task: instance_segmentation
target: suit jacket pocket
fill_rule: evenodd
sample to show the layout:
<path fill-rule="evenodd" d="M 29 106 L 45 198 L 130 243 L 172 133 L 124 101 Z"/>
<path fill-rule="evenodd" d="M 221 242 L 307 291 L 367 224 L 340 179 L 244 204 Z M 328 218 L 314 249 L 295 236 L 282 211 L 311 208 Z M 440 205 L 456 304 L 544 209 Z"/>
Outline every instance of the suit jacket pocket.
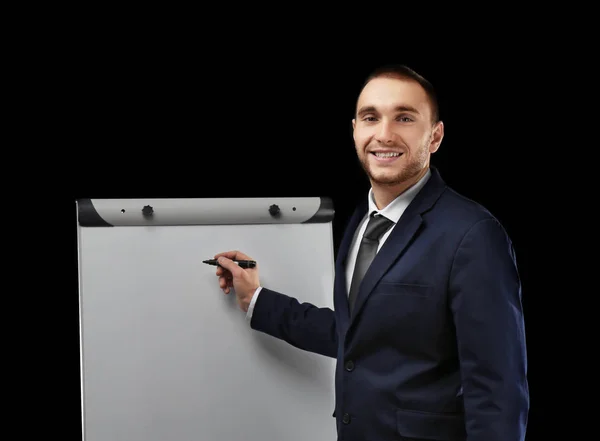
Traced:
<path fill-rule="evenodd" d="M 367 301 L 367 306 L 362 315 L 362 320 L 366 329 L 370 330 L 369 338 L 376 340 L 381 338 L 392 344 L 410 351 L 414 350 L 420 351 L 419 347 L 424 343 L 421 339 L 429 337 L 436 327 L 432 325 L 431 321 L 437 321 L 439 302 L 433 301 L 435 292 L 432 287 L 424 285 L 414 285 L 403 283 L 391 283 L 383 281 L 375 287 Z M 406 339 L 409 334 L 412 339 Z"/>
<path fill-rule="evenodd" d="M 433 287 L 429 285 L 419 284 L 415 284 L 392 282 L 383 280 L 377 285 L 376 291 L 378 295 L 402 295 L 414 297 L 428 297 L 433 290 Z"/>
<path fill-rule="evenodd" d="M 403 437 L 426 440 L 449 441 L 466 441 L 466 436 L 465 423 L 463 414 L 452 414 L 436 413 L 401 409 L 397 409 L 396 413 L 397 419 L 397 429 L 399 434 Z"/>

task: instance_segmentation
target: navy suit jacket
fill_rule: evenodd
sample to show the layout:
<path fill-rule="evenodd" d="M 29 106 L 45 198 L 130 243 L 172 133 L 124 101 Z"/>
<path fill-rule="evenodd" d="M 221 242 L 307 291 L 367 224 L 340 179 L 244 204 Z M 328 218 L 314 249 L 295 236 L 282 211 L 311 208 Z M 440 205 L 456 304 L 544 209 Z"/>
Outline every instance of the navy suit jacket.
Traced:
<path fill-rule="evenodd" d="M 334 291 L 334 310 L 309 304 L 264 287 L 255 304 L 250 326 L 254 329 L 283 340 L 298 348 L 337 359 L 335 379 L 336 417 L 338 441 L 380 441 L 410 439 L 457 441 L 524 441 L 529 407 L 525 330 L 521 299 L 521 286 L 512 244 L 502 225 L 482 206 L 460 195 L 445 184 L 436 168 L 431 166 L 432 176 L 408 207 L 376 256 L 363 280 L 353 313 L 349 313 L 344 266 L 354 233 L 367 210 L 366 198 L 350 219 L 338 251 Z"/>

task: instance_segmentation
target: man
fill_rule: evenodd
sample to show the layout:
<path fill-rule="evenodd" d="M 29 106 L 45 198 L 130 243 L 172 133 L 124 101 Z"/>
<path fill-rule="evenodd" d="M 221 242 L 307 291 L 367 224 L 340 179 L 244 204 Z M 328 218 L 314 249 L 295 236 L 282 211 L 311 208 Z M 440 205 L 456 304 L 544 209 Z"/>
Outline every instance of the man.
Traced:
<path fill-rule="evenodd" d="M 444 124 L 439 118 L 437 98 L 429 82 L 410 69 L 402 66 L 379 69 L 368 78 L 359 96 L 352 128 L 357 155 L 372 185 L 368 195 L 350 219 L 339 249 L 335 268 L 334 311 L 306 303 L 261 286 L 258 269 L 242 269 L 229 259 L 251 258 L 240 251 L 217 253 L 219 285 L 227 294 L 233 288 L 242 311 L 246 311 L 251 328 L 283 340 L 299 348 L 336 358 L 336 417 L 339 441 L 421 440 L 524 441 L 529 407 L 526 346 L 520 282 L 512 244 L 503 227 L 485 208 L 450 189 L 430 162 L 430 155 L 438 150 L 444 135 Z M 376 231 L 361 245 L 372 212 L 381 214 L 378 235 Z M 369 245 L 376 254 L 374 258 L 366 256 Z"/>

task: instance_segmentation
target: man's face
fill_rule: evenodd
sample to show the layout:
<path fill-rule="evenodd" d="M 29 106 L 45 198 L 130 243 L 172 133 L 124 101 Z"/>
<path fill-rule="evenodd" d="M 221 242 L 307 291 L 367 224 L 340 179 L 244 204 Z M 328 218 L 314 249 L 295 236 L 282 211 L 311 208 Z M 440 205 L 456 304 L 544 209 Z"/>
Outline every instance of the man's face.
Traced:
<path fill-rule="evenodd" d="M 409 181 L 423 172 L 425 167 L 429 165 L 430 154 L 437 150 L 443 136 L 443 126 L 441 122 L 433 124 L 431 117 L 431 105 L 424 90 L 416 81 L 383 77 L 371 80 L 364 88 L 358 99 L 356 119 L 352 121 L 354 139 L 358 157 L 373 186 L 393 186 Z"/>

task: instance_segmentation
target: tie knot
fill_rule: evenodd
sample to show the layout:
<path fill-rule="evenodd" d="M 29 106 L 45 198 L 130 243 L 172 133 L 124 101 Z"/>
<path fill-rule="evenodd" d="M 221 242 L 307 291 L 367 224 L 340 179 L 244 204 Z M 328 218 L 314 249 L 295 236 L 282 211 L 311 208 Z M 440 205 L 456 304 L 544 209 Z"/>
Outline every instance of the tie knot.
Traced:
<path fill-rule="evenodd" d="M 372 240 L 378 241 L 383 234 L 392 226 L 393 222 L 387 218 L 379 214 L 371 214 L 368 224 L 363 237 Z"/>

